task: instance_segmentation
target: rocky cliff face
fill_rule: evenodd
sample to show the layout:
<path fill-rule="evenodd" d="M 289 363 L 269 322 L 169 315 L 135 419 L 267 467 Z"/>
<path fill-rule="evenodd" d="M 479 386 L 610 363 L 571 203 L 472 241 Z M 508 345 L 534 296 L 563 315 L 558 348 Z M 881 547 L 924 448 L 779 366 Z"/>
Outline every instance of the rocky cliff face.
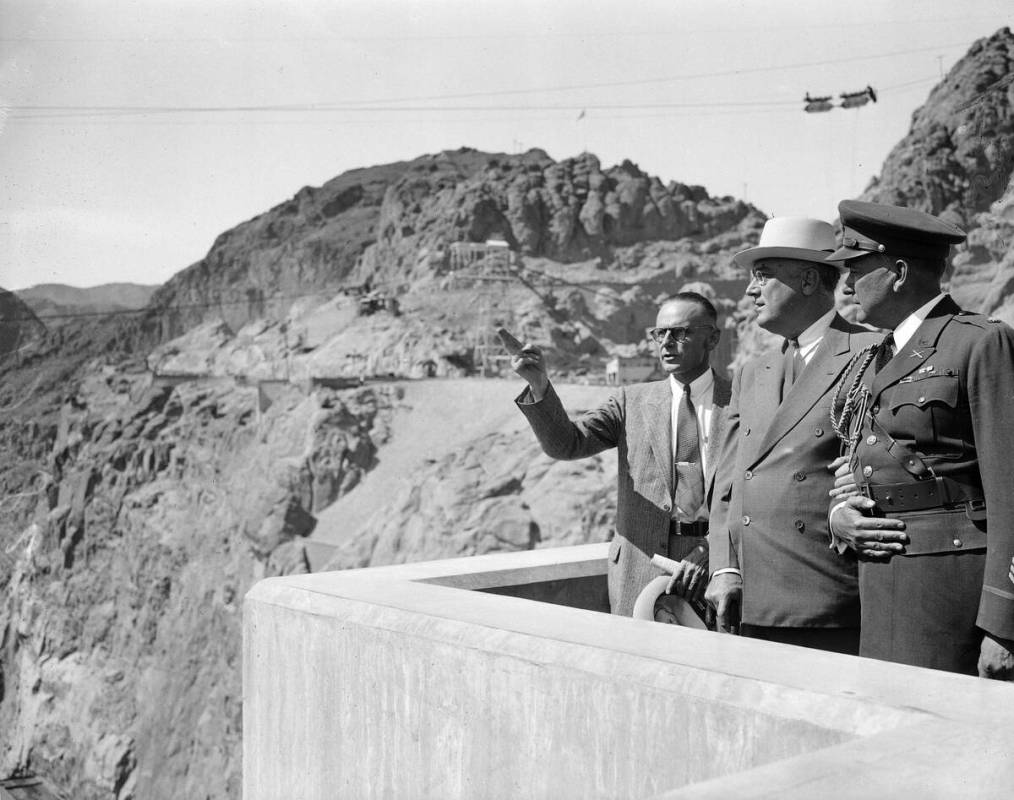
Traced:
<path fill-rule="evenodd" d="M 1014 259 L 1010 245 L 1014 237 L 1014 36 L 1008 27 L 976 43 L 932 92 L 925 105 L 914 113 L 910 132 L 889 154 L 880 176 L 864 193 L 863 199 L 906 205 L 945 217 L 969 232 L 969 241 L 954 256 L 950 290 L 961 305 L 998 316 L 1014 325 Z"/>
<path fill-rule="evenodd" d="M 5 450 L 34 468 L 21 483 L 21 494 L 5 493 L 3 540 L 2 672 L 0 676 L 0 774 L 28 768 L 44 775 L 74 798 L 239 797 L 241 736 L 240 617 L 242 597 L 253 581 L 263 577 L 307 570 L 303 541 L 316 524 L 312 512 L 352 489 L 372 464 L 377 446 L 385 440 L 393 390 L 305 394 L 290 386 L 275 387 L 268 405 L 255 388 L 220 379 L 162 386 L 94 360 L 68 397 L 50 393 L 44 428 L 6 400 Z"/>
<path fill-rule="evenodd" d="M 26 303 L 13 293 L 0 289 L 0 359 L 11 355 L 16 356 L 17 352 L 42 336 L 45 332 L 45 326 Z"/>
<path fill-rule="evenodd" d="M 219 236 L 206 257 L 169 280 L 152 298 L 162 340 L 173 338 L 202 322 L 220 319 L 234 329 L 262 317 L 283 318 L 296 300 L 307 297 L 332 298 L 344 284 L 365 282 L 405 288 L 448 271 L 448 247 L 456 242 L 482 242 L 491 237 L 504 237 L 524 255 L 568 263 L 593 259 L 604 266 L 622 269 L 635 260 L 625 249 L 659 239 L 686 241 L 682 252 L 668 254 L 669 267 L 682 261 L 697 268 L 718 263 L 717 252 L 737 247 L 757 232 L 764 219 L 753 207 L 732 198 L 711 198 L 703 188 L 671 183 L 667 186 L 629 162 L 605 171 L 591 154 L 557 163 L 537 149 L 521 155 L 488 154 L 466 148 L 393 164 L 348 172 L 318 188 L 304 187 L 292 199 Z"/>
<path fill-rule="evenodd" d="M 25 351 L 0 363 L 0 431 L 9 459 L 0 466 L 1 587 L 0 776 L 26 770 L 40 773 L 74 798 L 238 797 L 240 760 L 240 605 L 247 588 L 259 578 L 308 569 L 308 545 L 321 514 L 356 488 L 387 441 L 399 391 L 394 385 L 335 391 L 326 380 L 391 374 L 452 376 L 469 374 L 477 322 L 509 324 L 522 336 L 547 343 L 562 369 L 598 371 L 609 349 L 641 340 L 657 296 L 673 291 L 673 279 L 706 276 L 758 228 L 761 215 L 743 204 L 673 184 L 666 190 L 630 165 L 603 172 L 591 156 L 557 165 L 538 151 L 511 158 L 466 150 L 344 175 L 220 236 L 206 258 L 161 287 L 144 314 L 108 321 L 74 321 L 49 333 L 9 313 Z M 609 534 L 614 466 L 606 459 L 568 467 L 540 457 L 527 437 L 489 430 L 452 452 L 438 451 L 414 473 L 432 492 L 410 482 L 390 493 L 396 514 L 415 517 L 415 529 L 383 517 L 348 535 L 339 566 L 603 539 Z M 498 232 L 523 248 L 537 274 L 475 302 L 482 287 L 449 274 L 448 247 L 453 241 L 480 241 Z M 359 316 L 357 298 L 337 288 L 352 281 L 400 287 L 401 312 Z M 503 476 L 479 468 L 484 452 L 504 457 Z M 561 482 L 575 489 L 563 503 L 552 490 Z M 659 231 L 684 238 L 650 241 Z"/>
<path fill-rule="evenodd" d="M 448 179 L 449 167 L 460 154 L 441 154 L 428 164 L 418 162 L 413 170 L 388 188 L 379 216 L 377 244 L 367 249 L 357 274 L 389 281 L 412 279 L 447 267 L 446 249 L 454 242 L 482 242 L 490 238 L 504 239 L 519 253 L 570 263 L 596 258 L 604 267 L 623 266 L 622 250 L 638 243 L 657 240 L 708 240 L 731 235 L 726 247 L 737 245 L 762 222 L 755 209 L 733 198 L 711 198 L 703 188 L 671 183 L 667 186 L 628 161 L 604 171 L 596 157 L 588 153 L 557 163 L 537 149 L 519 157 L 489 156 L 477 170 Z"/>

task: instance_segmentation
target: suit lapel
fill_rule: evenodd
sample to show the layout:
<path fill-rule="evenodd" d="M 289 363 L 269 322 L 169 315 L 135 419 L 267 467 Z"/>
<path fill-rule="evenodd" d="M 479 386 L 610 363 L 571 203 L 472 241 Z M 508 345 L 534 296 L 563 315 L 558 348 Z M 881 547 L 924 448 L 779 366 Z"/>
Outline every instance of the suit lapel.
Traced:
<path fill-rule="evenodd" d="M 659 474 L 667 476 L 667 487 L 671 496 L 673 492 L 672 418 L 672 392 L 670 379 L 666 379 L 656 382 L 646 400 L 644 406 L 644 427 L 648 440 L 649 447 L 654 457 Z"/>
<path fill-rule="evenodd" d="M 784 353 L 780 350 L 775 350 L 760 357 L 756 368 L 753 387 L 748 396 L 752 398 L 751 402 L 757 405 L 758 420 L 768 419 L 772 421 L 779 405 L 784 377 Z M 760 436 L 752 436 L 740 442 L 740 446 L 746 446 L 747 462 L 757 461 L 763 452 L 763 447 L 768 438 Z M 753 452 L 750 452 L 750 445 L 753 445 Z"/>
<path fill-rule="evenodd" d="M 712 482 L 716 474 L 726 420 L 725 410 L 731 399 L 731 383 L 715 374 L 712 403 L 713 407 L 709 429 L 706 457 L 707 469 L 705 476 L 706 494 L 710 493 Z"/>
<path fill-rule="evenodd" d="M 784 399 L 777 408 L 765 433 L 760 439 L 761 443 L 754 458 L 759 459 L 802 420 L 825 395 L 851 357 L 850 340 L 847 324 L 839 315 L 835 315 L 816 351 Z M 765 386 L 764 397 L 779 397 L 779 388 L 775 386 Z M 771 373 L 777 373 L 778 369 L 772 369 Z"/>
<path fill-rule="evenodd" d="M 874 397 L 878 396 L 884 389 L 896 383 L 922 365 L 935 351 L 937 341 L 941 332 L 960 309 L 948 296 L 934 307 L 906 345 L 898 351 L 893 359 L 878 373 L 872 378 L 871 391 Z"/>

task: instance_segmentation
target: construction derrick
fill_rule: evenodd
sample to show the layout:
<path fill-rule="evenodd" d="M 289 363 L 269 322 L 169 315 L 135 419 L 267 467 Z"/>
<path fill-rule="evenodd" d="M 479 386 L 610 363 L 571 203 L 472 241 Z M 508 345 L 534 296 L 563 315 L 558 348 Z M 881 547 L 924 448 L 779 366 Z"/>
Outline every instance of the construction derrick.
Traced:
<path fill-rule="evenodd" d="M 518 279 L 518 259 L 505 240 L 490 239 L 483 243 L 454 243 L 449 247 L 450 264 L 454 287 L 468 287 L 474 289 L 476 316 L 470 340 L 473 348 L 473 365 L 482 376 L 495 375 L 510 361 L 510 356 L 503 347 L 495 333 L 495 328 L 501 325 L 510 328 L 511 319 L 501 319 L 495 327 L 492 316 L 493 298 L 498 295 L 502 296 L 508 283 Z"/>

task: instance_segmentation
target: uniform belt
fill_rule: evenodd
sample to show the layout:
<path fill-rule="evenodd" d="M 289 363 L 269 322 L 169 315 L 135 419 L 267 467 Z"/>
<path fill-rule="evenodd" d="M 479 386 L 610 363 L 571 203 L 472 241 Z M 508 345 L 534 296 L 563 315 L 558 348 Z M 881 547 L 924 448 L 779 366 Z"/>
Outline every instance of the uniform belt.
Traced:
<path fill-rule="evenodd" d="M 985 504 L 980 487 L 968 485 L 946 477 L 937 477 L 927 480 L 893 484 L 875 484 L 865 483 L 860 485 L 860 490 L 863 495 L 874 500 L 883 511 L 911 511 L 952 507 L 964 505 L 969 514 L 985 512 Z"/>
<path fill-rule="evenodd" d="M 681 522 L 677 520 L 670 520 L 669 535 L 692 536 L 702 537 L 708 535 L 708 522 L 705 520 L 700 520 L 690 523 Z"/>

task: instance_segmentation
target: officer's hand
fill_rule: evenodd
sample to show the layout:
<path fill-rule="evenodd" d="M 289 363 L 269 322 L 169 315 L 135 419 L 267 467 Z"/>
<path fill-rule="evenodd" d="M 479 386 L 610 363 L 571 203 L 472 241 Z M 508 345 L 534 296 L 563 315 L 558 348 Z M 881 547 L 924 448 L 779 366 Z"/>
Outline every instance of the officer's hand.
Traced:
<path fill-rule="evenodd" d="M 702 600 L 707 586 L 708 551 L 706 547 L 699 545 L 681 561 L 677 563 L 677 568 L 670 579 L 665 591 L 666 594 L 674 593 L 689 600 Z"/>
<path fill-rule="evenodd" d="M 982 641 L 978 663 L 978 673 L 979 677 L 1008 681 L 1014 681 L 1014 640 L 999 638 L 986 634 Z"/>
<path fill-rule="evenodd" d="M 541 399 L 544 395 L 549 383 L 544 357 L 541 348 L 527 342 L 522 350 L 511 358 L 511 367 L 520 377 L 527 381 L 536 400 Z"/>
<path fill-rule="evenodd" d="M 858 494 L 859 490 L 849 465 L 849 456 L 840 456 L 828 465 L 827 469 L 834 474 L 835 480 L 834 488 L 829 493 L 832 498 L 840 499 L 853 494 Z"/>
<path fill-rule="evenodd" d="M 860 558 L 871 560 L 885 561 L 897 554 L 903 553 L 909 540 L 908 535 L 904 533 L 905 523 L 897 519 L 886 517 L 875 517 L 866 515 L 876 507 L 875 501 L 860 495 L 851 495 L 833 509 L 830 518 L 831 530 L 837 537 L 855 551 Z"/>
<path fill-rule="evenodd" d="M 709 582 L 705 595 L 706 602 L 715 610 L 716 622 L 716 630 L 725 633 L 739 634 L 743 589 L 742 577 L 734 573 L 723 573 L 713 577 Z"/>

